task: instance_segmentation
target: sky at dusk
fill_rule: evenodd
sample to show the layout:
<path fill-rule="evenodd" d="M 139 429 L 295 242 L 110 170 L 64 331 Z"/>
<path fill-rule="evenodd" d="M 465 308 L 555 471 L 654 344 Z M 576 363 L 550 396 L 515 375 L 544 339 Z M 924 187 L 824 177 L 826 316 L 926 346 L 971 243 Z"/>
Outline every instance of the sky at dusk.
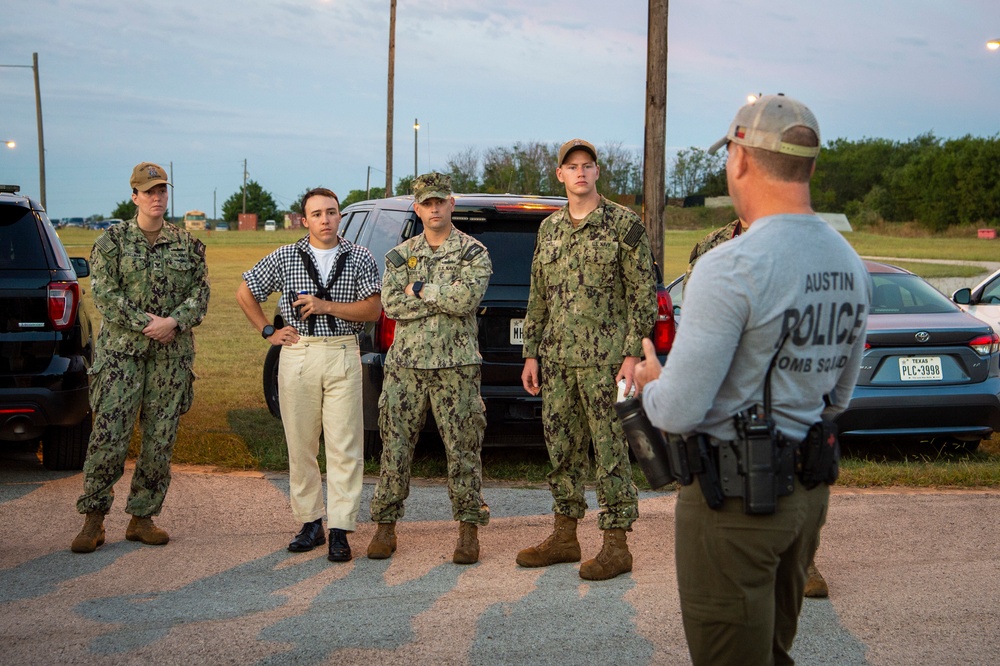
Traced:
<path fill-rule="evenodd" d="M 50 217 L 105 215 L 130 194 L 128 179 L 134 164 L 148 160 L 173 169 L 173 210 L 179 216 L 192 207 L 221 214 L 222 203 L 242 185 L 243 167 L 286 209 L 307 187 L 323 185 L 342 194 L 365 187 L 370 168 L 372 186 L 384 186 L 389 14 L 389 0 L 180 0 L 170 3 L 125 3 L 102 0 L 7 0 L 0 35 L 0 65 L 31 65 L 33 52 L 38 52 L 45 140 L 47 201 Z M 875 137 L 903 141 L 931 131 L 940 138 L 1000 135 L 1000 51 L 987 51 L 984 43 L 1000 36 L 1000 3 L 995 0 L 840 0 L 833 2 L 778 0 L 675 0 L 669 3 L 667 150 L 708 146 L 722 135 L 747 94 L 781 92 L 807 103 L 819 119 L 823 141 Z M 644 135 L 647 3 L 636 0 L 559 2 L 544 0 L 397 0 L 393 181 L 413 174 L 415 118 L 419 120 L 419 171 L 446 170 L 448 157 L 463 151 L 535 141 L 553 144 L 575 137 L 641 152 Z M 14 150 L 0 146 L 0 183 L 19 183 L 26 194 L 38 196 L 39 182 L 34 88 L 31 67 L 0 67 L 0 140 L 16 140 Z"/>

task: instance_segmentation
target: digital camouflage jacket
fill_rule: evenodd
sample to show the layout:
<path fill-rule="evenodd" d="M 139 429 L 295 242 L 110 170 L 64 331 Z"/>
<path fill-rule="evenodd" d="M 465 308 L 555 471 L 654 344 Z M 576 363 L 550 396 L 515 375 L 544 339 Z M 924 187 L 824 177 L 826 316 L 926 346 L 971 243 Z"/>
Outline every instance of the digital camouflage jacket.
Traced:
<path fill-rule="evenodd" d="M 151 351 L 154 355 L 164 357 L 194 356 L 194 342 L 192 328 L 200 323 L 206 314 L 210 295 L 204 244 L 188 233 L 166 222 L 153 246 L 149 244 L 134 218 L 108 228 L 95 242 L 91 255 L 91 285 L 93 300 L 103 319 L 97 342 L 97 350 L 139 355 Z M 167 344 L 156 342 L 142 334 L 142 330 L 151 321 L 146 312 L 177 319 L 178 327 L 174 340 Z"/>
<path fill-rule="evenodd" d="M 395 336 L 386 358 L 386 363 L 410 368 L 433 369 L 482 363 L 478 345 L 476 310 L 485 293 L 492 271 L 491 259 L 484 245 L 470 236 L 453 228 L 451 234 L 435 251 L 427 243 L 423 234 L 411 238 L 387 253 L 382 291 L 382 303 L 387 316 L 396 320 Z M 425 283 L 418 298 L 404 293 L 406 285 L 417 281 Z"/>
<path fill-rule="evenodd" d="M 531 282 L 524 332 L 523 358 L 542 358 L 569 366 L 620 366 L 625 356 L 642 356 L 641 340 L 651 333 L 657 314 L 656 281 L 649 241 L 641 220 L 632 210 L 602 198 L 601 203 L 576 229 L 572 226 L 567 205 L 541 222 L 532 265 Z"/>

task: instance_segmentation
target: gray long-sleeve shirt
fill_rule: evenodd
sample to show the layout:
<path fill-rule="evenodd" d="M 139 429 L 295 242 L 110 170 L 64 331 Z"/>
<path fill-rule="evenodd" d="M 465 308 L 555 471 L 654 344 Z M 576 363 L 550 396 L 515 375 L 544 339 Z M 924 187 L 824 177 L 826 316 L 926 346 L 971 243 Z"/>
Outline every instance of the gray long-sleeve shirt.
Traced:
<path fill-rule="evenodd" d="M 764 376 L 786 333 L 771 379 L 772 411 L 779 429 L 791 439 L 800 439 L 824 411 L 829 417 L 843 410 L 849 402 L 862 357 L 870 295 L 870 281 L 862 261 L 842 236 L 816 215 L 778 215 L 756 220 L 743 235 L 708 252 L 699 260 L 685 289 L 682 325 L 661 377 L 645 386 L 642 403 L 653 424 L 668 432 L 688 435 L 698 431 L 726 441 L 736 438 L 731 416 L 755 404 L 763 404 Z M 829 394 L 833 404 L 826 410 L 823 395 Z"/>

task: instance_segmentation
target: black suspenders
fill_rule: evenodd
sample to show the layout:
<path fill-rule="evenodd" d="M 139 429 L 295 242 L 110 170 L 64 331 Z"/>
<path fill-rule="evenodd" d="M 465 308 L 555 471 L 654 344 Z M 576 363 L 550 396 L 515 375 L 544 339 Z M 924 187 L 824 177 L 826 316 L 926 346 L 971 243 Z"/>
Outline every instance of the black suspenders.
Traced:
<path fill-rule="evenodd" d="M 337 261 L 329 281 L 325 284 L 321 281 L 316 267 L 309 253 L 299 247 L 295 247 L 299 253 L 307 273 L 315 285 L 317 290 L 316 297 L 325 300 L 331 299 L 329 289 L 338 279 L 346 266 L 349 250 L 345 250 L 338 256 Z M 315 336 L 315 317 L 308 317 L 308 332 L 310 336 Z M 335 329 L 330 315 L 320 315 L 328 318 L 327 323 L 332 333 Z"/>

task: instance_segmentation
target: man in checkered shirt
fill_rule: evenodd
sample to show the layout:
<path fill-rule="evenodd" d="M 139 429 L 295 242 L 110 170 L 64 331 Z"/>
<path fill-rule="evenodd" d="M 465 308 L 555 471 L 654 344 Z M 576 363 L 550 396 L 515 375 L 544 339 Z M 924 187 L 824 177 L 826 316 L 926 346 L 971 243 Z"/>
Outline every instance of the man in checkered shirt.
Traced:
<path fill-rule="evenodd" d="M 345 561 L 352 559 L 346 533 L 355 531 L 363 477 L 362 371 L 357 337 L 366 321 L 375 321 L 381 313 L 381 283 L 378 268 L 369 250 L 339 237 L 340 210 L 337 195 L 324 187 L 307 191 L 302 200 L 303 224 L 310 234 L 294 244 L 280 247 L 243 274 L 244 281 L 237 291 L 237 301 L 252 325 L 273 345 L 282 345 L 278 379 L 280 407 L 289 456 L 291 505 L 294 517 L 304 525 L 287 549 L 293 552 L 306 552 L 326 542 L 321 518 L 325 512 L 330 533 L 328 560 Z M 279 309 L 286 325 L 278 330 L 270 324 L 260 304 L 274 292 L 280 292 Z M 322 480 L 317 460 L 320 431 L 324 435 L 327 475 L 327 506 L 324 511 Z"/>

